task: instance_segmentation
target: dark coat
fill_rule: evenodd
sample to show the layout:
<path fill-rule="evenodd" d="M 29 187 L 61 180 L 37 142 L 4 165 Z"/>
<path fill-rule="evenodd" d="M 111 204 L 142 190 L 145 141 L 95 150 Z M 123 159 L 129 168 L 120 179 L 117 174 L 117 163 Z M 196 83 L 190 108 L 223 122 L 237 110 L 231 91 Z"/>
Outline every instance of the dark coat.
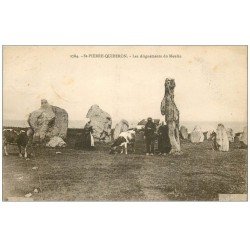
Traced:
<path fill-rule="evenodd" d="M 160 138 L 161 136 L 161 138 L 169 140 L 169 133 L 168 135 L 169 131 L 168 126 L 166 125 L 161 125 L 158 130 L 158 134 Z"/>
<path fill-rule="evenodd" d="M 78 134 L 76 139 L 75 148 L 82 149 L 89 149 L 93 148 L 91 146 L 91 133 L 93 133 L 93 129 L 92 126 L 87 123 L 84 128 L 82 133 L 80 133 Z"/>
<path fill-rule="evenodd" d="M 145 137 L 148 138 L 153 138 L 155 137 L 156 125 L 152 122 L 147 122 L 145 126 L 144 133 Z"/>
<path fill-rule="evenodd" d="M 83 148 L 91 148 L 91 133 L 93 133 L 93 129 L 92 126 L 85 126 L 84 130 L 83 131 Z"/>
<path fill-rule="evenodd" d="M 161 153 L 169 153 L 171 149 L 171 147 L 169 135 L 169 130 L 167 125 L 161 125 L 158 130 L 158 148 Z"/>

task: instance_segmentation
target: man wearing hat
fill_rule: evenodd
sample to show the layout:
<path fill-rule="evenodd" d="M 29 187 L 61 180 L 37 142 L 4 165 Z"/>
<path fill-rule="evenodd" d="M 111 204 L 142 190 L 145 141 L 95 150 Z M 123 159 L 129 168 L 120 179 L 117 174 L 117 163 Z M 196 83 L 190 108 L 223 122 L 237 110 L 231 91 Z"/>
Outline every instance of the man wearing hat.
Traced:
<path fill-rule="evenodd" d="M 151 117 L 149 117 L 145 126 L 145 131 L 144 133 L 146 145 L 146 155 L 153 155 L 154 153 L 154 147 L 155 135 L 156 127 Z"/>

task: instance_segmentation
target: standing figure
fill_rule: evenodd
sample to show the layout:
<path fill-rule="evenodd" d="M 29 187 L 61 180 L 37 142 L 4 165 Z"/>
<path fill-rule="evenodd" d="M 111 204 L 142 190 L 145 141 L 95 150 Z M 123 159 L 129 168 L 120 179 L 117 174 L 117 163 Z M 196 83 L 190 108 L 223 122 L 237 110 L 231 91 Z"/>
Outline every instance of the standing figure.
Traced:
<path fill-rule="evenodd" d="M 85 126 L 83 132 L 83 148 L 92 149 L 94 149 L 94 139 L 92 133 L 93 135 L 93 129 L 89 121 Z"/>
<path fill-rule="evenodd" d="M 164 124 L 164 122 L 163 121 L 158 130 L 158 145 L 159 155 L 163 154 L 164 155 L 165 155 L 170 152 L 171 148 L 171 146 L 169 136 L 168 126 Z"/>
<path fill-rule="evenodd" d="M 147 122 L 145 126 L 145 130 L 144 133 L 146 145 L 146 155 L 152 155 L 154 154 L 154 150 L 155 136 L 156 127 L 152 119 L 153 118 L 149 118 L 148 117 Z"/>
<path fill-rule="evenodd" d="M 171 149 L 170 153 L 173 154 L 177 153 L 178 155 L 181 151 L 180 147 L 179 130 L 179 111 L 176 106 L 174 99 L 174 95 L 175 81 L 174 79 L 166 78 L 165 83 L 165 94 L 163 99 L 161 103 L 161 114 L 166 116 L 165 117 L 166 125 L 168 126 Z"/>
<path fill-rule="evenodd" d="M 217 143 L 216 132 L 213 131 L 210 136 L 210 138 L 212 141 L 212 149 L 215 151 L 219 150 L 219 144 Z"/>

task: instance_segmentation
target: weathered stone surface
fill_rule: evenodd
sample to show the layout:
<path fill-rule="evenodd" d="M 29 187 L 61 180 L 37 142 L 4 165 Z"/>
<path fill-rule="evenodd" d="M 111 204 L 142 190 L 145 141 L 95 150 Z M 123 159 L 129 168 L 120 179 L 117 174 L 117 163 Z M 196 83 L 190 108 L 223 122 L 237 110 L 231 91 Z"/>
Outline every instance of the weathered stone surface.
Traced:
<path fill-rule="evenodd" d="M 92 105 L 87 114 L 86 117 L 90 119 L 90 125 L 92 126 L 93 130 L 93 136 L 96 141 L 100 141 L 109 142 L 111 139 L 111 131 L 112 121 L 111 117 L 108 113 L 104 111 L 97 105 Z"/>
<path fill-rule="evenodd" d="M 248 144 L 248 139 L 247 141 L 248 137 L 248 130 L 247 125 L 245 128 L 244 126 L 243 132 L 241 136 L 240 140 L 246 147 Z"/>
<path fill-rule="evenodd" d="M 160 108 L 161 114 L 165 116 L 166 125 L 168 126 L 171 148 L 170 154 L 179 154 L 181 151 L 180 141 L 179 134 L 180 134 L 179 127 L 180 113 L 176 105 L 174 98 L 174 91 L 176 84 L 175 85 L 175 80 L 171 78 L 166 78 L 165 81 L 165 91 L 163 99 L 162 99 Z"/>
<path fill-rule="evenodd" d="M 196 126 L 193 131 L 192 131 L 190 135 L 190 139 L 192 143 L 196 143 L 203 142 L 204 140 L 204 135 L 201 129 L 201 127 L 197 126 Z"/>
<path fill-rule="evenodd" d="M 118 138 L 121 132 L 126 132 L 129 128 L 129 124 L 126 120 L 122 119 L 119 123 L 117 123 L 115 127 L 114 132 L 113 138 L 114 140 Z"/>
<path fill-rule="evenodd" d="M 235 135 L 232 129 L 230 128 L 229 128 L 226 130 L 229 141 L 230 142 L 234 142 L 234 137 Z"/>
<path fill-rule="evenodd" d="M 235 132 L 234 142 L 239 143 L 241 141 L 242 133 L 244 132 L 237 132 L 236 134 Z"/>
<path fill-rule="evenodd" d="M 53 136 L 55 137 L 52 137 L 48 143 L 45 145 L 48 147 L 53 147 L 51 148 L 60 147 L 65 147 L 66 145 L 66 144 L 62 138 L 57 136 Z"/>
<path fill-rule="evenodd" d="M 213 130 L 209 130 L 208 132 L 207 130 L 206 138 L 207 140 L 211 140 L 211 136 L 213 132 Z"/>
<path fill-rule="evenodd" d="M 229 151 L 229 140 L 227 134 L 227 132 L 223 124 L 218 124 L 216 131 L 216 141 L 218 146 L 217 147 L 218 150 L 221 151 Z"/>
<path fill-rule="evenodd" d="M 188 139 L 188 130 L 185 126 L 181 126 L 180 129 L 180 134 L 182 139 Z"/>
<path fill-rule="evenodd" d="M 46 138 L 51 138 L 55 136 L 58 136 L 64 139 L 65 139 L 67 135 L 68 121 L 68 114 L 65 110 L 55 106 L 49 105 L 49 104 L 46 100 L 42 100 L 41 103 L 41 108 L 30 113 L 28 120 L 29 125 L 33 129 L 34 133 L 33 138 L 36 141 L 44 140 Z"/>
<path fill-rule="evenodd" d="M 204 140 L 207 140 L 207 133 L 209 132 L 205 131 L 207 132 L 203 132 L 204 138 Z"/>

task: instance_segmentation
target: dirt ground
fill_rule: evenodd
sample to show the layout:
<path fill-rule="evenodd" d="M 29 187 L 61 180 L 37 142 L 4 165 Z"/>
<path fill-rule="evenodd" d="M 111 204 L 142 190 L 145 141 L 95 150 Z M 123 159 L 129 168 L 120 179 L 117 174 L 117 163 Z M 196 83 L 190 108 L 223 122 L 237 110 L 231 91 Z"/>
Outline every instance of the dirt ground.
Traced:
<path fill-rule="evenodd" d="M 137 137 L 135 154 L 121 155 L 112 155 L 108 154 L 110 144 L 97 143 L 95 151 L 78 150 L 74 148 L 74 143 L 81 130 L 69 130 L 68 139 L 68 147 L 63 149 L 51 149 L 37 146 L 33 148 L 34 156 L 28 161 L 18 157 L 16 146 L 9 146 L 9 156 L 3 156 L 3 201 L 21 198 L 29 193 L 33 195 L 27 200 L 42 201 L 218 201 L 218 194 L 247 194 L 247 149 L 241 149 L 238 142 L 230 144 L 230 152 L 216 152 L 211 149 L 211 141 L 195 144 L 185 141 L 181 143 L 183 154 L 179 156 L 168 155 L 164 156 L 146 156 L 144 143 L 142 138 Z M 33 192 L 36 188 L 38 193 Z"/>

